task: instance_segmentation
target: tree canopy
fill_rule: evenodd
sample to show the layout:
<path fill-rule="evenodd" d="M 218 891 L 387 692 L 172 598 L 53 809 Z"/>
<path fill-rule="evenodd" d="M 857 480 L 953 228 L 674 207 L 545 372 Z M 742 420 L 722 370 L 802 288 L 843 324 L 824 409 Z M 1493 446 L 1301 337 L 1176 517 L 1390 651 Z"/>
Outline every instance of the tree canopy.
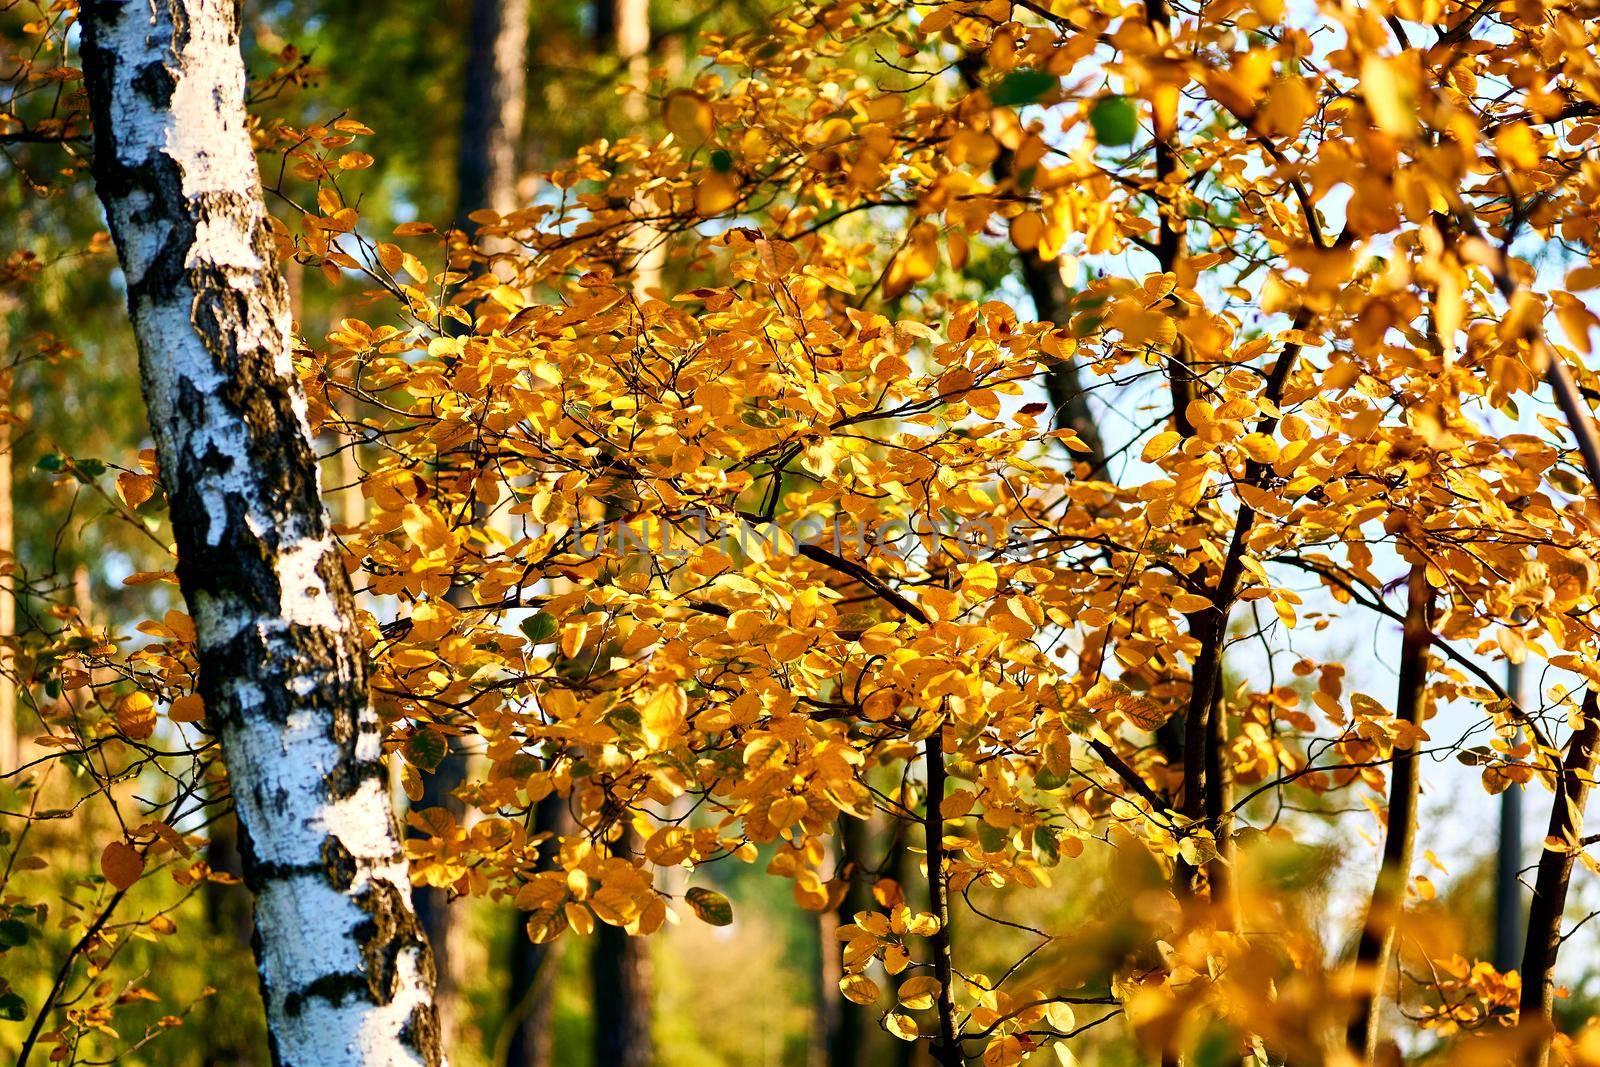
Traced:
<path fill-rule="evenodd" d="M 941 1063 L 1402 1063 L 1600 1062 L 1585 964 L 1563 907 L 1596 864 L 1583 816 L 1600 736 L 1600 457 L 1590 345 L 1600 278 L 1600 12 L 1577 0 L 1347 4 L 835 0 L 782 6 L 748 20 L 671 5 L 682 21 L 645 70 L 596 61 L 620 89 L 600 138 L 574 146 L 572 114 L 551 118 L 512 212 L 475 211 L 472 234 L 452 227 L 430 166 L 445 118 L 407 126 L 450 82 L 363 88 L 346 54 L 320 79 L 289 33 L 251 97 L 279 267 L 303 279 L 293 354 L 359 622 L 413 880 L 473 906 L 520 910 L 523 936 L 542 944 L 615 928 L 640 936 L 782 908 L 736 869 L 769 875 L 801 912 L 842 914 L 830 982 L 889 1034 Z M 20 1046 L 65 1062 L 158 1062 L 179 1008 L 133 1033 L 117 1021 L 172 993 L 116 961 L 139 938 L 172 967 L 192 935 L 169 917 L 191 891 L 232 880 L 203 851 L 229 808 L 225 773 L 196 680 L 195 623 L 175 595 L 165 476 L 145 442 L 80 439 L 103 460 L 53 450 L 39 459 L 39 514 L 61 522 L 47 478 L 97 500 L 95 602 L 71 601 L 39 517 L 9 571 L 30 619 L 11 640 L 25 756 L 6 776 L 5 963 L 58 927 L 68 941 L 37 974 L 7 971 L 0 1015 L 35 1024 Z M 69 5 L 45 5 L 9 34 L 3 142 L 10 170 L 40 183 L 0 209 L 41 222 L 33 237 L 97 263 L 93 293 L 115 284 L 81 170 L 88 120 Z M 1451 876 L 1481 859 L 1492 795 L 1524 791 L 1541 822 L 1522 960 L 1491 962 L 1483 914 Z M 18 249 L 5 283 L 24 319 L 61 339 L 23 345 L 13 363 L 100 343 Z M 35 857 L 59 818 L 97 865 L 60 905 L 64 875 Z M 421 805 L 425 782 L 456 749 L 472 753 L 456 810 Z M 404 13 L 374 31 L 449 53 Z M 365 16 L 333 4 L 321 34 Z"/>

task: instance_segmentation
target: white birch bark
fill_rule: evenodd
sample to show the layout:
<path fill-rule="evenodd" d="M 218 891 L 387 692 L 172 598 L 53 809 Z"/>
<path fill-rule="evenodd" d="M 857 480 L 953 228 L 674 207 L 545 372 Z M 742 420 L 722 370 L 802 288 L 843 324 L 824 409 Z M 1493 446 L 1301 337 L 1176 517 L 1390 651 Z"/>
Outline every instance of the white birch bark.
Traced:
<path fill-rule="evenodd" d="M 432 962 L 412 911 L 407 873 L 387 795 L 349 583 L 331 538 L 301 393 L 290 361 L 290 307 L 268 235 L 258 169 L 247 131 L 236 0 L 86 0 L 81 9 L 84 67 L 94 117 L 96 182 L 123 265 L 151 426 L 170 503 L 180 583 L 197 629 L 201 691 L 230 776 L 241 826 L 246 881 L 254 893 L 258 960 L 275 1061 L 289 1066 L 441 1064 L 432 995 Z"/>

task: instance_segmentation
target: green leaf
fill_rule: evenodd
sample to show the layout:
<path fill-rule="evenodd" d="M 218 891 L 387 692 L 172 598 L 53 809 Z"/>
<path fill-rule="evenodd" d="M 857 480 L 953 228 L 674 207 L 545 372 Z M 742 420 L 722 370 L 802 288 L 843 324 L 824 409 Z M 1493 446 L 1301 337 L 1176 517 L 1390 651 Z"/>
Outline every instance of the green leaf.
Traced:
<path fill-rule="evenodd" d="M 1102 98 L 1093 105 L 1089 114 L 1089 119 L 1099 144 L 1110 146 L 1126 145 L 1133 141 L 1138 131 L 1138 116 L 1134 103 L 1124 96 L 1108 96 Z"/>
<path fill-rule="evenodd" d="M 731 903 L 726 896 L 718 892 L 701 887 L 689 888 L 685 895 L 685 900 L 699 918 L 710 925 L 721 927 L 731 925 L 733 918 Z"/>
<path fill-rule="evenodd" d="M 1207 1027 L 1200 1040 L 1190 1053 L 1190 1061 L 1197 1067 L 1221 1067 L 1225 1064 L 1236 1063 L 1240 1060 L 1238 1035 L 1221 1023 L 1212 1023 Z"/>
<path fill-rule="evenodd" d="M 1047 766 L 1041 766 L 1035 775 L 1034 783 L 1037 788 L 1044 790 L 1053 790 L 1058 789 L 1066 785 L 1070 777 L 1070 772 L 1058 773 L 1052 770 Z"/>
<path fill-rule="evenodd" d="M 531 643 L 538 644 L 553 640 L 558 632 L 559 624 L 555 617 L 545 612 L 541 611 L 529 617 L 522 622 L 520 628 Z"/>
<path fill-rule="evenodd" d="M 16 992 L 9 992 L 0 996 L 0 1019 L 13 1022 L 22 1021 L 27 1018 L 27 1007 L 25 1002 Z"/>
<path fill-rule="evenodd" d="M 1039 826 L 1034 829 L 1034 843 L 1039 854 L 1042 865 L 1046 867 L 1056 866 L 1060 861 L 1060 842 L 1054 830 L 1047 826 Z"/>
<path fill-rule="evenodd" d="M 0 948 L 12 948 L 24 945 L 29 941 L 31 934 L 29 928 L 24 922 L 14 918 L 0 921 Z"/>
<path fill-rule="evenodd" d="M 713 169 L 722 173 L 729 173 L 733 168 L 733 158 L 730 152 L 724 149 L 716 149 L 710 153 L 709 160 Z"/>
<path fill-rule="evenodd" d="M 990 99 L 995 106 L 1018 106 L 1037 102 L 1044 94 L 1057 87 L 1059 82 L 1056 76 L 1043 71 L 1028 69 L 1018 69 L 1007 73 L 1001 80 L 990 88 Z"/>
<path fill-rule="evenodd" d="M 107 468 L 105 463 L 101 460 L 90 458 L 75 461 L 72 473 L 75 478 L 84 484 L 88 484 L 104 474 Z"/>
<path fill-rule="evenodd" d="M 431 731 L 418 731 L 407 744 L 406 753 L 409 761 L 420 769 L 429 772 L 434 771 L 448 754 L 448 744 L 442 736 Z"/>
<path fill-rule="evenodd" d="M 64 465 L 64 461 L 60 455 L 55 453 L 47 453 L 39 458 L 36 462 L 36 468 L 40 470 L 49 471 L 57 471 L 62 469 Z"/>

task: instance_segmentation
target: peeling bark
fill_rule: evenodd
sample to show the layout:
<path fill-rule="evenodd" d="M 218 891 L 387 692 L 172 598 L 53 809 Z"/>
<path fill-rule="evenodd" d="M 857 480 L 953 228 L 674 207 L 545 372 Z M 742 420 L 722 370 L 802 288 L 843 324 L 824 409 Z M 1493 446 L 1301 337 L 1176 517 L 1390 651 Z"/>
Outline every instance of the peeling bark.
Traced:
<path fill-rule="evenodd" d="M 85 75 L 94 118 L 96 184 L 124 270 L 146 401 L 177 542 L 179 583 L 196 626 L 201 694 L 229 771 L 239 816 L 244 875 L 255 897 L 256 950 L 275 1063 L 324 1067 L 442 1063 L 432 994 L 432 961 L 411 907 L 407 871 L 389 804 L 348 577 L 330 532 L 301 392 L 291 359 L 289 297 L 275 258 L 246 120 L 237 6 L 232 0 L 91 0 L 81 7 Z"/>

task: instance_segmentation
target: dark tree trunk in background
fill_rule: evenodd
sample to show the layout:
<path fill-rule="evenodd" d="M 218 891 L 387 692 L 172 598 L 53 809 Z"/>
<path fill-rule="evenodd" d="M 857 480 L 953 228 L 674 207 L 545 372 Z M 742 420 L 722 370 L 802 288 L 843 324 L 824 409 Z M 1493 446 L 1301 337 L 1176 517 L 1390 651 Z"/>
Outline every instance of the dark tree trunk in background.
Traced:
<path fill-rule="evenodd" d="M 1049 368 L 1045 376 L 1046 391 L 1053 411 L 1053 425 L 1058 429 L 1071 429 L 1089 448 L 1090 452 L 1081 454 L 1096 477 L 1106 477 L 1104 448 L 1096 420 L 1089 403 L 1087 389 L 1074 362 L 1064 361 Z M 1039 320 L 1065 325 L 1072 319 L 1071 294 L 1062 275 L 1059 261 L 1045 259 L 1033 250 L 1018 253 L 1021 274 Z M 996 176 L 1008 176 L 1011 166 L 1010 151 L 1002 149 L 994 165 Z"/>
<path fill-rule="evenodd" d="M 206 922 L 210 936 L 221 946 L 228 945 L 235 951 L 249 951 L 253 930 L 248 895 L 242 885 L 207 881 L 202 889 Z M 206 1038 L 204 1061 L 207 1067 L 257 1067 L 247 1040 L 245 1027 L 228 1023 L 218 1008 L 225 1009 L 217 996 L 205 1000 L 202 1016 Z M 239 849 L 237 819 L 231 811 L 220 815 L 210 824 L 206 858 L 211 870 L 243 878 L 243 864 Z M 214 963 L 209 983 L 221 990 L 228 976 L 216 972 Z M 226 964 L 227 954 L 219 950 L 216 962 Z"/>
<path fill-rule="evenodd" d="M 457 168 L 457 225 L 470 234 L 474 228 L 468 216 L 482 208 L 504 213 L 515 209 L 518 151 L 524 125 L 527 79 L 527 55 L 530 0 L 474 0 L 469 30 L 469 50 Z"/>
<path fill-rule="evenodd" d="M 91 0 L 80 7 L 83 63 L 94 123 L 94 177 L 121 260 L 149 415 L 177 549 L 177 576 L 195 626 L 200 692 L 229 774 L 239 819 L 245 879 L 253 892 L 262 992 L 276 1062 L 292 1067 L 439 1064 L 442 1060 L 432 996 L 432 961 L 410 902 L 408 874 L 390 804 L 349 581 L 320 496 L 320 477 L 291 356 L 289 296 L 278 270 L 244 105 L 245 82 L 235 0 Z"/>
<path fill-rule="evenodd" d="M 653 1067 L 655 1060 L 652 1020 L 652 978 L 647 939 L 628 935 L 623 929 L 599 922 L 595 931 L 591 966 L 592 985 L 593 1063 L 610 1067 Z M 624 853 L 637 852 L 639 843 L 630 829 L 616 847 Z"/>
<path fill-rule="evenodd" d="M 828 965 L 824 966 L 825 981 L 823 991 L 828 1000 L 826 1042 L 827 1064 L 831 1067 L 866 1067 L 864 1046 L 871 1028 L 875 1023 L 875 1013 L 843 996 L 838 986 L 842 971 L 843 942 L 836 937 L 822 945 Z M 840 862 L 848 879 L 846 891 L 829 926 L 834 930 L 853 923 L 858 912 L 873 910 L 869 873 L 865 868 L 868 831 L 868 823 L 846 815 L 839 819 Z"/>
<path fill-rule="evenodd" d="M 651 971 L 646 938 L 630 936 L 619 928 L 603 923 L 598 926 L 594 939 L 593 986 L 594 1063 L 621 1067 L 653 1067 L 654 1051 L 651 1012 Z"/>
<path fill-rule="evenodd" d="M 918 883 L 923 880 L 919 873 L 918 852 L 913 849 L 922 824 L 916 819 L 895 820 L 890 852 L 884 865 L 901 888 L 906 906 L 913 912 L 927 910 L 927 901 L 920 896 Z M 928 1062 L 924 1042 L 910 1042 L 894 1039 L 892 1043 L 894 1067 L 911 1067 Z"/>
<path fill-rule="evenodd" d="M 469 23 L 463 104 L 457 159 L 456 227 L 470 235 L 477 229 L 470 216 L 484 208 L 505 214 L 516 207 L 517 151 L 522 134 L 525 109 L 529 0 L 474 0 Z M 447 1046 L 458 1032 L 460 988 L 464 978 L 463 948 L 447 890 L 419 886 L 413 891 L 416 907 L 438 961 L 438 1002 L 443 1033 Z M 418 809 L 442 807 L 460 820 L 466 814 L 454 791 L 466 780 L 469 755 L 454 741 L 434 773 L 425 777 Z M 470 603 L 470 593 L 465 587 L 452 588 L 451 599 L 458 604 Z M 513 984 L 507 994 L 515 1004 L 523 992 Z"/>
<path fill-rule="evenodd" d="M 1524 1062 L 1532 1067 L 1541 1067 L 1549 1057 L 1554 998 L 1554 970 L 1562 942 L 1562 925 L 1571 874 L 1583 834 L 1584 809 L 1591 789 L 1600 742 L 1600 698 L 1591 690 L 1584 694 L 1583 722 L 1569 743 L 1551 809 L 1547 835 L 1564 846 L 1558 849 L 1543 848 L 1538 865 L 1520 971 L 1522 979 L 1521 1020 L 1524 1024 L 1544 1025 L 1545 1030 L 1529 1049 Z"/>
<path fill-rule="evenodd" d="M 1091 451 L 1081 454 L 1095 477 L 1105 477 L 1106 456 L 1101 436 L 1076 365 L 1068 360 L 1048 368 L 1045 377 L 1046 390 L 1053 413 L 1053 424 L 1056 429 L 1071 429 Z M 1071 293 L 1062 275 L 1059 260 L 1043 258 L 1037 250 L 1018 251 L 1018 263 L 1022 279 L 1032 301 L 1037 319 L 1063 326 L 1071 320 Z M 968 88 L 974 90 L 982 87 L 983 57 L 974 55 L 959 61 L 959 69 Z M 991 167 L 998 184 L 1011 182 L 1015 169 L 1014 152 L 1002 146 Z"/>
<path fill-rule="evenodd" d="M 598 925 L 591 957 L 595 1064 L 610 1067 L 649 1067 L 655 1060 L 651 1013 L 653 993 L 648 947 L 644 940 L 604 923 Z M 595 23 L 600 47 L 614 48 L 618 57 L 628 60 L 633 74 L 644 61 L 649 41 L 648 0 L 595 0 Z M 660 270 L 649 261 L 636 266 L 636 283 L 641 289 L 658 283 Z M 638 851 L 631 830 L 618 847 L 629 852 Z M 627 117 L 636 123 L 644 118 L 636 111 Z"/>
<path fill-rule="evenodd" d="M 1419 792 L 1419 770 L 1416 746 L 1398 747 L 1393 750 L 1387 830 L 1378 875 L 1353 965 L 1357 983 L 1365 983 L 1348 1028 L 1347 1043 L 1350 1053 L 1365 1063 L 1373 1063 L 1378 1047 L 1377 1011 L 1395 947 L 1397 928 L 1404 906 L 1416 833 L 1416 811 Z M 1408 604 L 1404 627 L 1395 715 L 1400 722 L 1420 727 L 1425 706 L 1428 652 L 1431 642 L 1432 589 L 1426 581 L 1424 565 L 1412 566 L 1408 581 Z"/>
<path fill-rule="evenodd" d="M 1500 800 L 1500 818 L 1494 877 L 1494 921 L 1493 964 L 1504 973 L 1518 966 L 1523 945 L 1522 912 L 1519 875 L 1522 865 L 1523 786 L 1513 783 L 1502 792 Z M 1506 691 L 1511 700 L 1521 703 L 1521 665 L 1508 663 Z"/>
<path fill-rule="evenodd" d="M 514 997 L 509 1004 L 506 1025 L 510 1028 L 505 1062 L 508 1067 L 549 1067 L 552 1063 L 552 995 L 562 942 L 536 944 L 528 937 L 524 918 L 519 914 L 512 932 L 509 988 Z M 563 800 L 558 793 L 551 793 L 535 805 L 533 833 L 551 833 L 551 841 L 540 851 L 538 871 L 553 869 L 560 835 L 568 824 Z"/>

